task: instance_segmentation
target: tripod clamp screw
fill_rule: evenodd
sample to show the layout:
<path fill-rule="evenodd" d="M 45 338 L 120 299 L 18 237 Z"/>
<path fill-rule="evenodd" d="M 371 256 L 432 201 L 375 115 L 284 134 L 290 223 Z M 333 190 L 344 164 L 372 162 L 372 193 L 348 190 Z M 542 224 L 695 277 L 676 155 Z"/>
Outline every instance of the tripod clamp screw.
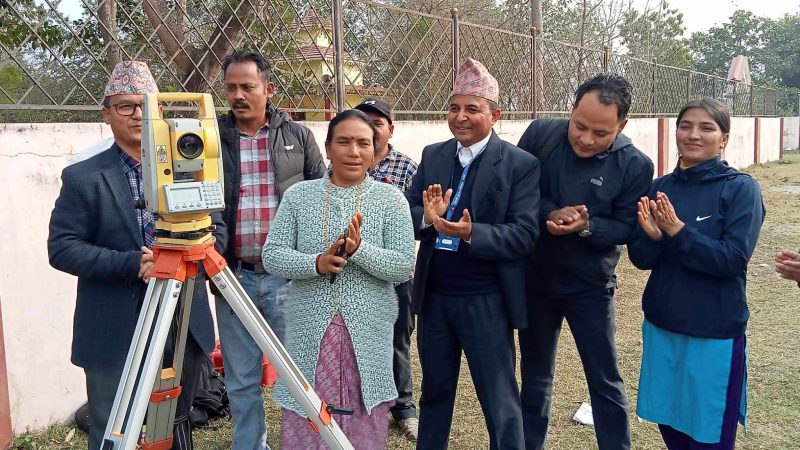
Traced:
<path fill-rule="evenodd" d="M 326 409 L 329 414 L 346 415 L 353 415 L 354 413 L 353 409 L 342 408 L 338 408 L 333 405 L 327 405 Z"/>

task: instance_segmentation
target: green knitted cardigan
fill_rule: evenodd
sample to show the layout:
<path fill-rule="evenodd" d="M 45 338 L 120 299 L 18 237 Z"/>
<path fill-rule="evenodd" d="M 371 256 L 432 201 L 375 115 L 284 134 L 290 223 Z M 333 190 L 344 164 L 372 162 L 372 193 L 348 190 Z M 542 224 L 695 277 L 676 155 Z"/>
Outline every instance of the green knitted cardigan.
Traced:
<path fill-rule="evenodd" d="M 263 263 L 268 272 L 292 280 L 284 301 L 287 336 L 284 343 L 287 350 L 306 378 L 314 385 L 321 340 L 334 315 L 340 312 L 351 335 L 357 364 L 359 369 L 364 405 L 369 412 L 378 404 L 397 398 L 392 368 L 393 346 L 393 329 L 398 313 L 398 305 L 393 283 L 406 280 L 412 273 L 415 261 L 415 243 L 409 206 L 402 193 L 392 185 L 383 184 L 366 177 L 359 209 L 364 215 L 361 231 L 362 242 L 334 283 L 330 283 L 328 275 L 321 276 L 316 273 L 316 256 L 327 249 L 324 236 L 326 190 L 330 181 L 327 175 L 321 179 L 297 183 L 285 192 L 263 249 Z M 329 239 L 334 240 L 347 226 L 353 214 L 359 186 L 342 188 L 332 184 L 329 212 Z M 273 397 L 281 406 L 307 416 L 280 378 L 274 389 Z"/>

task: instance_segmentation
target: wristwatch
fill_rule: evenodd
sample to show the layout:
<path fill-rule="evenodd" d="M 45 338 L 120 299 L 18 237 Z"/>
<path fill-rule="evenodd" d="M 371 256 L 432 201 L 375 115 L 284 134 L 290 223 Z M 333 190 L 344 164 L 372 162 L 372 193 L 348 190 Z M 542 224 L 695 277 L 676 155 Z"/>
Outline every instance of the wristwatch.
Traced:
<path fill-rule="evenodd" d="M 591 236 L 592 235 L 591 226 L 591 222 L 589 221 L 586 229 L 582 230 L 578 233 L 578 236 L 582 238 L 587 238 Z"/>

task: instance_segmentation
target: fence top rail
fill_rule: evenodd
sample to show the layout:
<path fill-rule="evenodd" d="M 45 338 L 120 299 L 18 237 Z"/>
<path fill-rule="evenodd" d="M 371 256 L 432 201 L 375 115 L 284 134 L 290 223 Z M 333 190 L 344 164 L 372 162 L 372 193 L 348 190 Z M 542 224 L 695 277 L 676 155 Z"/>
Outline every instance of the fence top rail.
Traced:
<path fill-rule="evenodd" d="M 532 36 L 530 34 L 526 34 L 492 27 L 473 23 L 468 21 L 459 21 L 459 26 L 466 26 L 478 28 L 498 33 L 519 37 L 527 39 L 532 39 Z"/>
<path fill-rule="evenodd" d="M 498 81 L 508 89 L 502 101 L 504 114 L 519 116 L 535 112 L 540 115 L 569 113 L 572 93 L 581 79 L 594 71 L 604 70 L 624 74 L 643 96 L 642 104 L 631 116 L 656 116 L 677 108 L 687 99 L 708 94 L 727 103 L 734 115 L 750 114 L 768 117 L 787 112 L 800 113 L 800 89 L 728 80 L 721 68 L 716 76 L 653 58 L 599 48 L 547 38 L 533 28 L 512 30 L 471 22 L 480 19 L 455 9 L 425 12 L 389 4 L 384 0 L 338 0 L 345 18 L 332 17 L 331 3 L 318 0 L 287 0 L 265 3 L 270 7 L 253 15 L 255 0 L 197 3 L 197 14 L 190 15 L 181 3 L 138 0 L 120 5 L 116 16 L 103 16 L 102 1 L 79 0 L 83 7 L 80 21 L 69 21 L 59 10 L 59 0 L 33 1 L 42 10 L 29 17 L 14 7 L 0 11 L 0 17 L 20 20 L 19 36 L 11 41 L 0 39 L 0 67 L 11 66 L 13 76 L 0 80 L 0 118 L 9 121 L 41 111 L 41 117 L 63 117 L 57 111 L 70 111 L 73 117 L 84 117 L 101 108 L 102 90 L 113 63 L 120 59 L 148 59 L 158 82 L 171 90 L 212 92 L 218 112 L 226 110 L 220 67 L 223 55 L 235 46 L 249 45 L 263 52 L 275 64 L 274 80 L 278 86 L 274 104 L 298 118 L 320 119 L 367 95 L 379 95 L 397 105 L 396 113 L 407 117 L 446 114 L 446 99 L 452 87 L 453 64 L 469 51 L 497 69 Z M 50 39 L 48 31 L 35 22 L 47 19 L 57 25 L 57 36 Z M 158 6 L 157 17 L 141 9 L 143 1 Z M 336 78 L 336 64 L 342 65 L 342 75 Z M 274 16 L 277 20 L 268 21 L 263 14 Z"/>
<path fill-rule="evenodd" d="M 597 49 L 585 47 L 581 47 L 580 45 L 568 43 L 561 41 L 553 39 L 538 37 L 537 35 L 537 41 L 545 43 L 549 43 L 584 51 L 584 52 L 595 53 L 602 53 L 606 50 L 602 49 Z M 612 55 L 620 56 L 616 54 Z"/>
<path fill-rule="evenodd" d="M 348 0 L 348 2 L 355 3 L 359 3 L 371 6 L 378 8 L 411 15 L 422 16 L 434 19 L 452 22 L 452 17 L 441 16 L 437 15 L 409 9 L 385 4 L 369 0 Z"/>

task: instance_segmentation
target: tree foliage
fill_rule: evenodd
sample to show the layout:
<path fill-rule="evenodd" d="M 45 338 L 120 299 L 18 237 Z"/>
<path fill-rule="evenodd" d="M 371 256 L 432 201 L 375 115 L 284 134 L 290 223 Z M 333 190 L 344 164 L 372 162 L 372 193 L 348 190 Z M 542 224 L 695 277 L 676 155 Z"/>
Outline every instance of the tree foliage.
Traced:
<path fill-rule="evenodd" d="M 646 59 L 655 58 L 659 63 L 683 68 L 691 68 L 695 64 L 687 42 L 683 37 L 685 29 L 683 22 L 683 14 L 676 9 L 671 9 L 665 1 L 663 9 L 640 12 L 635 9 L 626 10 L 620 29 L 620 43 L 631 55 Z"/>
<path fill-rule="evenodd" d="M 800 87 L 800 12 L 789 14 L 777 20 L 757 16 L 747 11 L 736 10 L 726 23 L 713 27 L 705 32 L 694 33 L 691 38 L 690 48 L 697 61 L 696 70 L 722 76 L 726 76 L 732 58 L 741 55 L 748 57 L 752 78 L 754 83 Z"/>

